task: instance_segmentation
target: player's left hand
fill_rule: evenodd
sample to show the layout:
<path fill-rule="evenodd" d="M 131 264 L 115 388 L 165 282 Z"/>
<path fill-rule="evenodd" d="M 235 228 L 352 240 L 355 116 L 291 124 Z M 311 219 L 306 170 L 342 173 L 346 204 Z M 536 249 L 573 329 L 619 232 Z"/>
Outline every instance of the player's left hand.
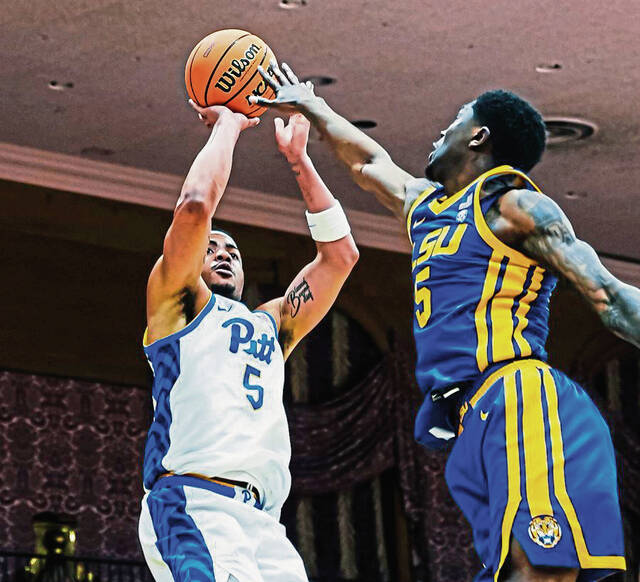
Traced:
<path fill-rule="evenodd" d="M 260 73 L 267 85 L 273 89 L 276 94 L 275 98 L 271 100 L 262 97 L 250 96 L 249 101 L 254 104 L 289 112 L 296 111 L 301 112 L 305 101 L 315 98 L 313 84 L 309 82 L 301 83 L 295 74 L 287 64 L 283 62 L 281 70 L 275 63 L 273 66 L 273 77 L 268 74 L 262 67 L 258 67 Z"/>
<path fill-rule="evenodd" d="M 294 113 L 289 119 L 286 126 L 282 118 L 274 118 L 275 130 L 275 136 L 278 148 L 290 164 L 294 164 L 300 161 L 306 154 L 306 150 L 310 126 L 310 122 L 301 113 Z"/>

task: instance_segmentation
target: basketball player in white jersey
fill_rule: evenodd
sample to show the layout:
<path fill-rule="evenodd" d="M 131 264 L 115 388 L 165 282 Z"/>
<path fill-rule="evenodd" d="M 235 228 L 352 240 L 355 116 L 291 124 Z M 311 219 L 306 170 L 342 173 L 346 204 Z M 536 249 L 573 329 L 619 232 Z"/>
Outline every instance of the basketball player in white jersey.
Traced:
<path fill-rule="evenodd" d="M 308 209 L 307 219 L 318 250 L 315 259 L 301 270 L 283 295 L 252 311 L 240 301 L 244 280 L 241 254 L 232 236 L 211 228 L 211 221 L 229 178 L 234 147 L 241 132 L 259 122 L 221 107 L 200 108 L 192 104 L 205 124 L 213 129 L 209 140 L 194 161 L 184 183 L 160 257 L 150 274 L 147 291 L 147 327 L 144 350 L 154 372 L 153 396 L 154 416 L 146 445 L 144 463 L 144 488 L 139 534 L 145 558 L 157 582 L 228 581 L 251 582 L 295 582 L 307 580 L 302 560 L 286 537 L 278 516 L 290 489 L 290 441 L 282 398 L 285 360 L 294 347 L 326 314 L 359 256 L 343 210 L 320 179 L 306 153 L 309 124 L 302 115 L 292 116 L 287 125 L 276 119 L 276 142 L 292 167 Z"/>

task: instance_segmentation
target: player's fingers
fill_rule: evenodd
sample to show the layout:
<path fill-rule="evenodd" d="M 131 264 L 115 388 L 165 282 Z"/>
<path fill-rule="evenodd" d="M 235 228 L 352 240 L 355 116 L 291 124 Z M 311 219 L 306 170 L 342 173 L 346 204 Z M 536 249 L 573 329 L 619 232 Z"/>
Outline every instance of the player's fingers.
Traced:
<path fill-rule="evenodd" d="M 256 118 L 248 118 L 249 121 L 248 126 L 249 127 L 254 127 L 260 124 L 260 118 L 258 117 L 254 117 Z"/>
<path fill-rule="evenodd" d="M 293 84 L 298 84 L 299 82 L 298 78 L 297 77 L 293 71 L 289 66 L 287 63 L 282 63 L 282 70 L 285 74 L 288 80 Z"/>
<path fill-rule="evenodd" d="M 295 115 L 294 113 L 295 121 L 296 123 L 301 126 L 310 127 L 310 122 L 305 115 L 304 115 L 300 113 L 296 113 Z"/>
<path fill-rule="evenodd" d="M 274 122 L 276 133 L 280 133 L 284 128 L 284 121 L 282 118 L 276 117 L 275 119 L 274 117 Z"/>
<path fill-rule="evenodd" d="M 278 83 L 260 66 L 258 66 L 258 70 L 267 85 L 273 89 L 277 93 L 280 87 Z"/>
<path fill-rule="evenodd" d="M 268 107 L 278 106 L 278 102 L 275 100 L 270 100 L 262 97 L 250 96 L 248 101 L 252 104 Z"/>
<path fill-rule="evenodd" d="M 278 66 L 277 64 L 273 63 L 272 65 L 272 69 L 277 79 L 280 83 L 282 85 L 290 85 L 291 83 L 287 78 L 282 72 Z"/>
<path fill-rule="evenodd" d="M 312 82 L 308 81 L 306 82 L 305 83 L 306 87 L 310 89 L 313 93 L 314 89 L 314 86 Z"/>
<path fill-rule="evenodd" d="M 188 102 L 191 107 L 197 112 L 200 114 L 204 111 L 204 109 L 200 107 L 191 99 L 189 99 Z"/>

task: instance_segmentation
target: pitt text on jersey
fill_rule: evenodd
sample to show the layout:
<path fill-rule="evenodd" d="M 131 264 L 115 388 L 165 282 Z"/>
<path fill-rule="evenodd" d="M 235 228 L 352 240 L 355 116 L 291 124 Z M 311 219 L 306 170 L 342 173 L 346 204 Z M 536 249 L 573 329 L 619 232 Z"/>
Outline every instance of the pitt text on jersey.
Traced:
<path fill-rule="evenodd" d="M 243 346 L 247 346 L 242 352 L 250 355 L 258 361 L 267 365 L 271 364 L 271 357 L 275 349 L 276 338 L 263 333 L 258 339 L 254 339 L 254 327 L 252 323 L 242 317 L 235 317 L 223 322 L 222 327 L 231 329 L 230 337 L 229 350 L 232 354 L 237 354 L 239 349 Z M 247 364 L 244 371 L 243 386 L 248 392 L 245 396 L 255 411 L 263 406 L 264 389 L 261 385 L 252 383 L 252 377 L 260 378 L 262 370 Z"/>

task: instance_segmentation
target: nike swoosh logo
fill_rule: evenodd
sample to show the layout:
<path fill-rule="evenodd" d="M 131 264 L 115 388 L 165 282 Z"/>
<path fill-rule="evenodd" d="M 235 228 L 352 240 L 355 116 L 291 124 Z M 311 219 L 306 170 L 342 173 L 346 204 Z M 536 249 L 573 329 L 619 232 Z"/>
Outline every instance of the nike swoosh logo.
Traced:
<path fill-rule="evenodd" d="M 426 220 L 426 217 L 423 218 L 419 220 L 414 221 L 413 226 L 413 228 L 415 228 L 421 224 Z"/>
<path fill-rule="evenodd" d="M 485 412 L 481 410 L 480 412 L 480 416 L 483 421 L 486 421 L 488 417 L 489 413 L 490 412 Z"/>
<path fill-rule="evenodd" d="M 223 311 L 227 312 L 231 310 L 232 308 L 232 306 L 231 305 L 225 308 L 225 307 L 218 305 L 217 308 L 219 311 Z"/>

